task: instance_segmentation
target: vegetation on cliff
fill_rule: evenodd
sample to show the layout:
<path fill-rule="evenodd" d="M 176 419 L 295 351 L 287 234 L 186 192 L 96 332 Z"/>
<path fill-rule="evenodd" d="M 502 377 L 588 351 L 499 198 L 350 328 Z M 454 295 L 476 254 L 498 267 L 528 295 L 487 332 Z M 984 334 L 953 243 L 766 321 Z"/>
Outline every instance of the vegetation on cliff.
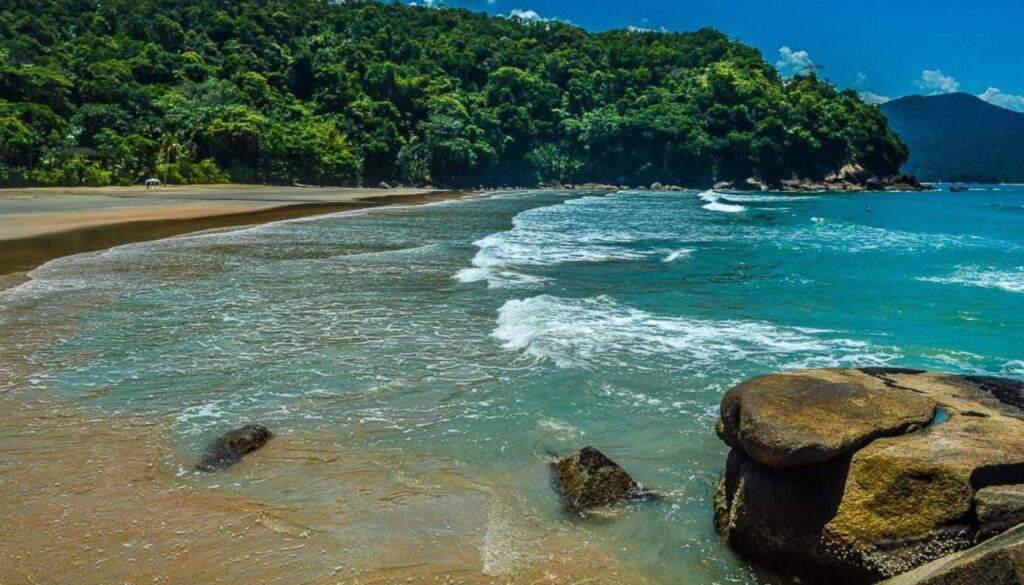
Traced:
<path fill-rule="evenodd" d="M 236 181 L 349 185 L 385 181 L 453 186 L 596 181 L 641 184 L 656 182 L 697 185 L 756 176 L 773 183 L 794 176 L 817 179 L 847 163 L 857 163 L 877 176 L 895 175 L 908 153 L 876 106 L 865 105 L 853 91 L 840 92 L 811 73 L 786 81 L 756 50 L 709 28 L 684 34 L 626 31 L 592 34 L 569 24 L 494 17 L 468 11 L 351 0 L 343 3 L 320 0 L 51 0 L 8 0 L 0 10 L 0 184 L 129 184 L 153 173 L 174 182 Z"/>

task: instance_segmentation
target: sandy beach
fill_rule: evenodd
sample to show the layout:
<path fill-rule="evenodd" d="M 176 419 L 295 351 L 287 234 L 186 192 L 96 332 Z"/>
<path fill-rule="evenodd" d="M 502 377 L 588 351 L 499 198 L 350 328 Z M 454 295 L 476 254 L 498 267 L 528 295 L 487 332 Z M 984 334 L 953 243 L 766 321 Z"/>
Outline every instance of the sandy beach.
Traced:
<path fill-rule="evenodd" d="M 469 193 L 420 189 L 322 188 L 229 184 L 173 186 L 150 189 L 144 187 L 54 188 L 0 189 L 0 288 L 18 280 L 16 274 L 26 272 L 51 259 L 72 254 L 100 250 L 127 243 L 157 239 L 202 230 L 253 224 L 375 206 L 420 203 L 464 196 Z"/>

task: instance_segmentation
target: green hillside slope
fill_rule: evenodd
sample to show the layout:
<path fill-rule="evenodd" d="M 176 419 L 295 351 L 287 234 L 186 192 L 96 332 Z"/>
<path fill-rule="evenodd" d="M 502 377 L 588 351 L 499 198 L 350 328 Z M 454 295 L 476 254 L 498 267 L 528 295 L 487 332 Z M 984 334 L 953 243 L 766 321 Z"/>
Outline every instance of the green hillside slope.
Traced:
<path fill-rule="evenodd" d="M 903 170 L 916 174 L 920 180 L 963 182 L 1024 182 L 1024 114 L 997 107 L 969 94 L 959 93 L 933 96 L 909 96 L 883 104 L 882 109 L 889 119 L 890 125 L 910 148 L 911 156 Z"/>
<path fill-rule="evenodd" d="M 0 9 L 0 184 L 127 184 L 154 173 L 176 182 L 221 180 L 376 185 L 380 180 L 453 186 L 595 181 L 699 185 L 754 176 L 774 181 L 794 175 L 816 178 L 853 161 L 882 177 L 894 173 L 907 155 L 877 108 L 865 105 L 853 91 L 840 92 L 812 75 L 784 81 L 758 51 L 709 28 L 684 35 L 620 31 L 593 34 L 560 22 L 528 22 L 466 11 L 361 1 L 287 0 L 48 0 L 7 0 Z"/>

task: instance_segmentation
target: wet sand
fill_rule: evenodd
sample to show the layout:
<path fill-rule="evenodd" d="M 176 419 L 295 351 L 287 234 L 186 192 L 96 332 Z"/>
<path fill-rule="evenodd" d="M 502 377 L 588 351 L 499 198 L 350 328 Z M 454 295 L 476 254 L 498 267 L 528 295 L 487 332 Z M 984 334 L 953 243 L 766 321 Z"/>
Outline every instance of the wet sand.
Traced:
<path fill-rule="evenodd" d="M 248 225 L 377 206 L 423 203 L 464 196 L 470 193 L 405 189 L 365 189 L 278 187 L 240 185 L 176 186 L 151 191 L 140 187 L 125 187 L 58 189 L 0 189 L 0 290 L 18 282 L 17 274 L 26 272 L 52 259 L 73 254 L 101 250 L 128 243 L 158 239 L 202 230 Z"/>
<path fill-rule="evenodd" d="M 444 461 L 402 459 L 401 454 L 355 454 L 324 436 L 278 437 L 229 471 L 199 476 L 187 470 L 193 458 L 169 448 L 167 429 L 157 421 L 100 414 L 56 400 L 6 396 L 1 407 L 5 423 L 0 431 L 0 533 L 9 535 L 0 551 L 0 583 L 489 583 L 644 583 L 563 526 L 544 526 L 508 496 L 469 479 Z"/>

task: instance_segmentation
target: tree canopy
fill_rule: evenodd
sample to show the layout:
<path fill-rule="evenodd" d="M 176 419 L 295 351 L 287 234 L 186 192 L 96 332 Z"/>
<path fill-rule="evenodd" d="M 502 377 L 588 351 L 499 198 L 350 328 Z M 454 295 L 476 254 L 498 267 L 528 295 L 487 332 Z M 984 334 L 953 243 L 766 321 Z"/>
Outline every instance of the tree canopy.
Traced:
<path fill-rule="evenodd" d="M 895 174 L 909 154 L 877 107 L 864 104 L 853 90 L 841 92 L 812 72 L 786 80 L 756 50 L 709 28 L 682 34 L 635 31 L 588 32 L 561 22 L 529 22 L 466 11 L 364 1 L 290 0 L 7 0 L 0 9 L 0 184 L 102 185 L 131 183 L 151 174 L 176 182 L 232 181 L 350 185 L 390 182 L 452 186 L 532 185 L 541 182 L 669 183 L 698 186 L 718 180 L 817 178 L 853 162 L 880 176 Z"/>

